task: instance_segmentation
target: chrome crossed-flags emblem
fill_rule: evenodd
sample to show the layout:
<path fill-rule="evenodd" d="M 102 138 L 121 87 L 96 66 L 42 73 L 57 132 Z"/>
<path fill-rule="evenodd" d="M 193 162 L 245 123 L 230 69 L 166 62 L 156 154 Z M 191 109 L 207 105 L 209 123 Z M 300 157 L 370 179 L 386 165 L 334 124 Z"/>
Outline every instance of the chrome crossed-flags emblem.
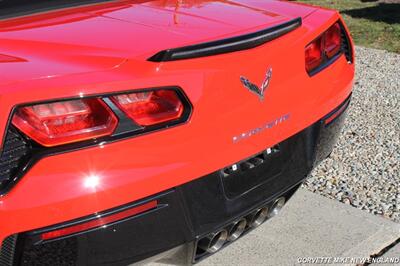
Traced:
<path fill-rule="evenodd" d="M 259 87 L 243 76 L 240 77 L 240 79 L 244 87 L 248 89 L 251 92 L 257 95 L 261 101 L 263 101 L 265 92 L 269 86 L 272 75 L 272 69 L 271 67 L 267 69 L 266 75 L 261 85 L 261 87 Z"/>

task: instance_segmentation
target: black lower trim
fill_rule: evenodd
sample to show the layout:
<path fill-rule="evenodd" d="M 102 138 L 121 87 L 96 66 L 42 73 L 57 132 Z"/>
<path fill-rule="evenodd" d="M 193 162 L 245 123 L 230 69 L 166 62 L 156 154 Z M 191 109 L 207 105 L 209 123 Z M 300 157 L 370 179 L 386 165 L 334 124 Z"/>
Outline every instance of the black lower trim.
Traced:
<path fill-rule="evenodd" d="M 161 208 L 156 208 L 141 214 L 92 230 L 46 242 L 37 241 L 40 234 L 47 231 L 92 219 L 94 217 L 85 217 L 70 222 L 19 234 L 17 243 L 18 261 L 15 265 L 126 265 L 166 254 L 163 261 L 179 260 L 179 263 L 193 263 L 209 255 L 195 253 L 197 240 L 230 224 L 241 217 L 245 217 L 258 208 L 264 206 L 270 206 L 274 200 L 281 196 L 289 199 L 317 163 L 329 155 L 343 125 L 345 115 L 339 115 L 326 126 L 323 120 L 329 117 L 331 113 L 319 121 L 275 146 L 267 152 L 263 151 L 239 162 L 238 172 L 225 172 L 230 166 L 226 166 L 220 170 L 157 195 L 104 212 L 102 214 L 116 213 L 151 200 L 156 200 Z M 349 98 L 337 110 L 344 106 L 348 107 Z M 247 168 L 249 162 L 252 166 Z"/>
<path fill-rule="evenodd" d="M 320 122 L 320 131 L 316 146 L 316 156 L 314 164 L 317 165 L 324 159 L 329 156 L 337 142 L 344 124 L 348 108 L 350 104 L 351 100 L 351 94 L 343 103 L 323 118 Z M 333 120 L 326 124 L 327 119 L 328 119 L 334 115 L 337 115 Z"/>

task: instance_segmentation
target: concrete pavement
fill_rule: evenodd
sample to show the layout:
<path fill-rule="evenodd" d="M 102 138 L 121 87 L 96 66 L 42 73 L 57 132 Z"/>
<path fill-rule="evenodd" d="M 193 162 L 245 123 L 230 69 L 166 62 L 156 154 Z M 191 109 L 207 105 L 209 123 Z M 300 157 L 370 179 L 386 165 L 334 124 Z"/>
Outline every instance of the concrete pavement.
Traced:
<path fill-rule="evenodd" d="M 384 265 L 393 265 L 393 263 L 400 265 L 400 243 L 398 243 L 398 244 L 392 247 L 388 250 L 381 256 L 376 259 L 378 260 L 376 263 L 372 263 L 371 266 Z M 397 260 L 393 260 L 393 258 L 397 258 Z"/>
<path fill-rule="evenodd" d="M 262 225 L 229 246 L 198 264 L 199 266 L 214 265 L 290 265 L 309 264 L 305 262 L 323 262 L 321 256 L 334 262 L 335 258 L 341 264 L 355 265 L 357 261 L 353 261 L 345 258 L 368 258 L 372 255 L 377 254 L 385 248 L 400 238 L 400 224 L 395 223 L 349 206 L 312 193 L 304 189 L 300 189 L 293 197 L 278 216 L 266 222 Z M 393 256 L 400 256 L 395 250 Z M 155 266 L 160 264 L 153 263 L 150 265 Z"/>

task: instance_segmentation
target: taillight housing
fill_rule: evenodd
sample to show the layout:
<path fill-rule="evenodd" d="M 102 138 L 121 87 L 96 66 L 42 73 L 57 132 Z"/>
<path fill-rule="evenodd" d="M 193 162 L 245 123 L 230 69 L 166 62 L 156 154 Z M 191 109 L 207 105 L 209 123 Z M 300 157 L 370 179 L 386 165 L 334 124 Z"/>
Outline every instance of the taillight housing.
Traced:
<path fill-rule="evenodd" d="M 311 75 L 319 68 L 326 65 L 332 59 L 341 53 L 342 39 L 342 30 L 339 22 L 336 22 L 326 31 L 320 36 L 314 40 L 305 47 L 305 64 L 307 72 Z"/>
<path fill-rule="evenodd" d="M 90 98 L 86 99 L 81 99 L 55 102 L 31 105 L 18 108 L 14 114 L 12 120 L 13 125 L 29 137 L 38 143 L 44 146 L 49 147 L 111 135 L 118 123 L 118 119 L 107 105 L 101 99 L 95 98 Z"/>
<path fill-rule="evenodd" d="M 151 126 L 162 123 L 179 119 L 182 115 L 184 110 L 184 106 L 176 91 L 168 89 L 159 89 L 155 90 L 151 90 L 117 95 L 112 97 L 112 101 L 130 118 L 136 123 L 142 126 Z"/>
<path fill-rule="evenodd" d="M 58 101 L 21 106 L 16 108 L 11 119 L 13 125 L 33 141 L 45 147 L 53 147 L 92 139 L 93 144 L 97 143 L 96 139 L 103 137 L 101 141 L 109 141 L 134 134 L 138 134 L 171 126 L 184 122 L 190 115 L 191 107 L 183 93 L 177 88 L 167 88 L 151 89 L 125 93 Z M 90 145 L 87 141 L 84 145 Z"/>

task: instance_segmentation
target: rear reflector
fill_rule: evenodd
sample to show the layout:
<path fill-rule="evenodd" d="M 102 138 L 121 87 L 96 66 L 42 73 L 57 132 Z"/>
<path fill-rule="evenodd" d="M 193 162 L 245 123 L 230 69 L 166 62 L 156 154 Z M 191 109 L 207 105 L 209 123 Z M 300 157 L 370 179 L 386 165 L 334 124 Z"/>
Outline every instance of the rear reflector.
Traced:
<path fill-rule="evenodd" d="M 112 134 L 117 125 L 118 120 L 112 111 L 106 105 L 102 100 L 95 98 L 83 99 L 40 104 L 17 108 L 12 120 L 13 125 L 15 126 L 29 137 L 44 146 L 48 147 L 70 143 L 95 138 Z"/>
<path fill-rule="evenodd" d="M 109 224 L 134 216 L 157 207 L 158 201 L 154 200 L 139 206 L 125 210 L 125 211 L 120 212 L 106 216 L 97 218 L 93 220 L 68 227 L 63 228 L 41 234 L 41 240 L 48 240 L 62 237 L 82 232 L 99 227 L 106 226 Z"/>
<path fill-rule="evenodd" d="M 324 120 L 324 124 L 327 125 L 329 124 L 342 114 L 347 108 L 349 104 L 349 102 L 346 102 L 348 103 L 342 105 L 340 108 L 335 111 L 328 117 Z"/>
<path fill-rule="evenodd" d="M 161 89 L 159 90 L 155 90 L 125 94 L 115 96 L 111 97 L 113 101 L 124 113 L 138 124 L 142 126 L 149 126 L 173 120 L 179 119 L 183 113 L 184 107 L 178 95 L 174 90 Z"/>

